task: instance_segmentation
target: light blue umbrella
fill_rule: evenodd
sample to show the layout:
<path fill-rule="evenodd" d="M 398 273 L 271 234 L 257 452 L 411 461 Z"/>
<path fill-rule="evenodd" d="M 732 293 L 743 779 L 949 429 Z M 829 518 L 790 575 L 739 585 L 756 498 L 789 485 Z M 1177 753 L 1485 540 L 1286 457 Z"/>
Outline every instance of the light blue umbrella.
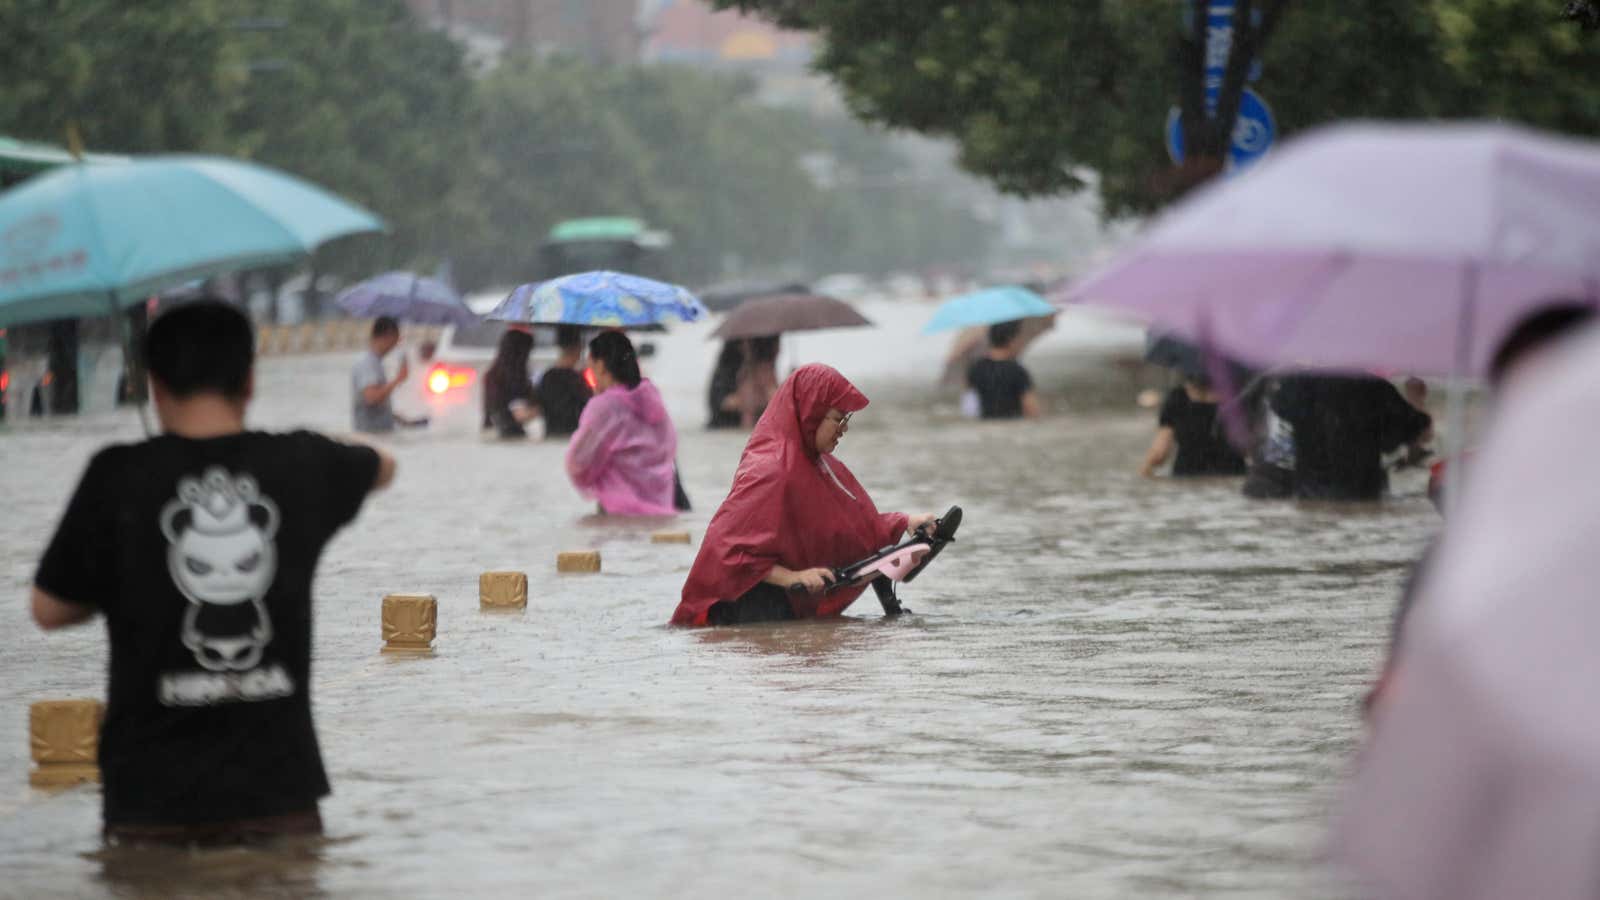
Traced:
<path fill-rule="evenodd" d="M 608 271 L 595 271 L 568 275 L 547 281 L 522 285 L 515 289 L 486 318 L 530 324 L 569 324 L 594 327 L 637 327 L 661 324 L 667 318 L 693 322 L 707 312 L 697 298 L 683 287 L 623 273 Z"/>
<path fill-rule="evenodd" d="M 463 328 L 479 322 L 478 316 L 467 307 L 458 293 L 443 281 L 402 271 L 392 271 L 363 281 L 341 292 L 334 302 L 353 316 L 365 318 L 389 316 L 401 321 L 431 325 L 453 324 Z"/>
<path fill-rule="evenodd" d="M 298 178 L 252 163 L 203 156 L 157 156 L 125 162 L 85 163 L 62 167 L 0 193 L 0 327 L 37 320 L 104 315 L 139 302 L 162 288 L 229 271 L 298 261 L 327 240 L 351 234 L 383 230 L 383 223 L 372 214 Z"/>
<path fill-rule="evenodd" d="M 956 297 L 942 304 L 922 331 L 927 334 L 973 326 L 979 326 L 1039 316 L 1053 315 L 1059 310 L 1034 292 L 1018 286 L 1002 286 L 983 290 Z"/>

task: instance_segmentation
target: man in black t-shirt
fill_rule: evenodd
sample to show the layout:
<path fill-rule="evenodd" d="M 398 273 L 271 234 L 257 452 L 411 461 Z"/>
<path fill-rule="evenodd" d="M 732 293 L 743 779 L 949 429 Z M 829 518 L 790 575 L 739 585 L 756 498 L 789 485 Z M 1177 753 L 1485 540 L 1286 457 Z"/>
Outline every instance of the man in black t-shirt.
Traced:
<path fill-rule="evenodd" d="M 576 430 L 581 412 L 592 395 L 591 389 L 578 369 L 583 347 L 582 334 L 578 325 L 560 325 L 557 331 L 557 343 L 560 353 L 557 363 L 541 375 L 536 391 L 537 401 L 545 421 L 545 437 L 568 437 Z"/>
<path fill-rule="evenodd" d="M 392 480 L 395 462 L 381 451 L 339 443 L 309 432 L 274 434 L 244 430 L 244 413 L 252 391 L 253 335 L 245 317 L 226 303 L 203 301 L 176 308 L 153 322 L 144 341 L 152 394 L 164 434 L 140 443 L 107 447 L 92 458 L 37 569 L 32 595 L 33 617 L 47 630 L 105 615 L 111 650 L 107 708 L 99 745 L 105 835 L 113 841 L 228 842 L 270 834 L 321 831 L 317 801 L 329 791 L 310 712 L 311 586 L 319 554 L 336 531 L 354 518 L 367 494 Z"/>
<path fill-rule="evenodd" d="M 967 374 L 968 387 L 976 394 L 980 414 L 983 419 L 1037 418 L 1041 411 L 1030 374 L 1015 360 L 1020 351 L 1020 321 L 1008 321 L 991 326 L 989 334 L 990 349 L 988 355 L 971 365 Z"/>

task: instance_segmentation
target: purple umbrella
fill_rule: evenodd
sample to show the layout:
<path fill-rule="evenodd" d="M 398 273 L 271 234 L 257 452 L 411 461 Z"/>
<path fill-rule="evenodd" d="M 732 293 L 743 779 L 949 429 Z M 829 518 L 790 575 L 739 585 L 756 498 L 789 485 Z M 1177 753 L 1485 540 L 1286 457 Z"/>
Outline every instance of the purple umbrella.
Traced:
<path fill-rule="evenodd" d="M 336 304 L 352 316 L 363 318 L 390 316 L 399 320 L 418 324 L 470 326 L 480 321 L 454 290 L 442 281 L 401 271 L 392 271 L 363 281 L 343 291 L 336 299 Z"/>
<path fill-rule="evenodd" d="M 871 322 L 846 303 L 830 297 L 805 293 L 782 293 L 747 300 L 731 312 L 710 337 L 728 340 L 772 336 L 788 332 L 864 326 L 872 326 Z"/>
<path fill-rule="evenodd" d="M 1520 319 L 1554 297 L 1598 300 L 1600 291 L 1600 145 L 1495 124 L 1397 125 L 1355 124 L 1323 128 L 1290 144 L 1243 175 L 1209 186 L 1164 215 L 1109 267 L 1069 288 L 1057 298 L 1126 310 L 1184 338 L 1210 337 L 1226 354 L 1254 364 L 1350 370 L 1395 369 L 1428 375 L 1481 375 L 1500 340 Z"/>
<path fill-rule="evenodd" d="M 1338 855 L 1364 881 L 1363 897 L 1417 900 L 1490 900 L 1494 898 L 1593 900 L 1600 882 L 1600 758 L 1600 613 L 1594 569 L 1595 534 L 1600 534 L 1600 480 L 1592 476 L 1593 448 L 1600 439 L 1600 333 L 1592 333 L 1518 371 L 1497 404 L 1499 414 L 1473 467 L 1471 488 L 1452 517 L 1403 632 L 1387 689 L 1377 703 L 1374 733 L 1349 792 L 1339 830 Z"/>

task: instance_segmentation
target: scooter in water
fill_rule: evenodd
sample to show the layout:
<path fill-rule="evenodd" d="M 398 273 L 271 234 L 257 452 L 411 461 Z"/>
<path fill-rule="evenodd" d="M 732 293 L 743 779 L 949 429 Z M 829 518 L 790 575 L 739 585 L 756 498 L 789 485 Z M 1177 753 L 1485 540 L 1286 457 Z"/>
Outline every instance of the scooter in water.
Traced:
<path fill-rule="evenodd" d="M 846 566 L 832 570 L 832 577 L 824 594 L 869 582 L 882 606 L 886 617 L 894 617 L 906 612 L 895 595 L 895 585 L 913 581 L 954 538 L 962 520 L 962 509 L 953 505 L 944 515 L 902 542 L 882 549 L 868 557 Z M 805 592 L 804 585 L 793 585 L 790 592 Z"/>

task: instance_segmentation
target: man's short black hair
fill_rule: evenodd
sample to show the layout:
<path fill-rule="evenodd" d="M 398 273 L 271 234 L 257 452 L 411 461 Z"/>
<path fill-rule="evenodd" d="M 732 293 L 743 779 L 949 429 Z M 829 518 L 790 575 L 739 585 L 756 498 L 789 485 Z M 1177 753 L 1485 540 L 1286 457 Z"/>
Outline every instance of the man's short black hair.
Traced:
<path fill-rule="evenodd" d="M 583 338 L 581 326 L 568 324 L 557 325 L 555 346 L 563 350 L 581 349 L 583 345 Z"/>
<path fill-rule="evenodd" d="M 1002 322 L 991 325 L 989 331 L 989 344 L 995 348 L 1002 348 L 1010 345 L 1020 332 L 1021 323 L 1018 319 L 1012 321 Z"/>
<path fill-rule="evenodd" d="M 1593 306 L 1570 300 L 1556 300 L 1528 315 L 1517 323 L 1499 345 L 1490 363 L 1489 378 L 1491 384 L 1499 384 L 1520 358 L 1550 342 L 1582 327 L 1595 319 L 1596 311 Z"/>
<path fill-rule="evenodd" d="M 371 332 L 371 338 L 377 338 L 399 334 L 399 322 L 392 316 L 380 316 L 374 320 Z"/>
<path fill-rule="evenodd" d="M 151 324 L 144 341 L 144 354 L 150 375 L 175 397 L 183 399 L 202 393 L 214 392 L 234 401 L 244 400 L 247 392 L 254 355 L 253 329 L 247 317 L 237 308 L 221 300 L 203 299 L 181 305 L 159 315 Z"/>

